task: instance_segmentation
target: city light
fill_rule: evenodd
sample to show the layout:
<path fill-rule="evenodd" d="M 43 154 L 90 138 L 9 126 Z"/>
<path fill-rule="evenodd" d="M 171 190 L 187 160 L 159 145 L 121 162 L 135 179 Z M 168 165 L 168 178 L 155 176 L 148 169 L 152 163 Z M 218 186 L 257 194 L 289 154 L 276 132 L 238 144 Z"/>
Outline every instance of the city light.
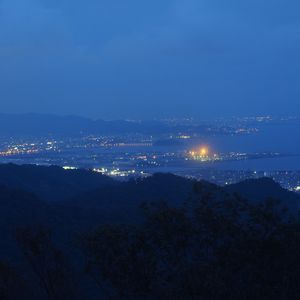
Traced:
<path fill-rule="evenodd" d="M 208 161 L 216 160 L 218 157 L 218 155 L 216 154 L 211 154 L 210 148 L 207 146 L 202 146 L 197 150 L 193 150 L 189 152 L 190 157 L 194 160 L 198 160 L 203 162 Z"/>
<path fill-rule="evenodd" d="M 206 147 L 201 147 L 199 153 L 200 151 L 200 156 L 204 157 L 209 155 L 209 149 Z"/>
<path fill-rule="evenodd" d="M 168 139 L 191 139 L 181 143 L 185 147 L 195 145 L 190 148 L 176 147 L 171 144 L 167 149 L 155 146 L 151 143 L 162 138 L 150 135 L 129 134 L 122 137 L 111 135 L 86 135 L 78 137 L 67 138 L 31 137 L 16 137 L 0 142 L 0 157 L 1 163 L 21 163 L 41 165 L 57 165 L 62 167 L 66 170 L 73 170 L 77 168 L 88 169 L 107 176 L 124 179 L 145 177 L 156 172 L 163 172 L 171 170 L 178 175 L 203 179 L 207 179 L 220 185 L 231 184 L 250 178 L 271 177 L 287 189 L 295 192 L 300 193 L 300 172 L 267 172 L 257 169 L 255 173 L 251 168 L 244 172 L 218 172 L 214 169 L 213 174 L 203 175 L 197 166 L 213 167 L 222 162 L 230 163 L 242 161 L 246 163 L 252 160 L 284 157 L 289 154 L 274 152 L 260 152 L 236 151 L 224 152 L 220 149 L 216 150 L 212 144 L 206 142 L 192 132 L 180 133 L 175 132 L 169 134 Z M 233 128 L 226 131 L 226 135 L 237 135 L 236 130 L 243 132 L 244 127 L 249 129 L 249 134 L 255 130 L 251 127 L 244 125 L 248 122 L 254 123 L 256 121 L 251 119 L 238 122 Z M 214 135 L 216 131 L 212 131 Z"/>
<path fill-rule="evenodd" d="M 78 168 L 71 166 L 63 166 L 63 169 L 66 170 L 75 170 Z"/>

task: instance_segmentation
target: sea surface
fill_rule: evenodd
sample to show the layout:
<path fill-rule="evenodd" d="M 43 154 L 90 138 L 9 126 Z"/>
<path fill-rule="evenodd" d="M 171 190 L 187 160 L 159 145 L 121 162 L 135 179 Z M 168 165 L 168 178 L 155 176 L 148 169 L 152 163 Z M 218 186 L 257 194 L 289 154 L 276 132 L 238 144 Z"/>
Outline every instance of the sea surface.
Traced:
<path fill-rule="evenodd" d="M 265 125 L 260 127 L 257 133 L 237 135 L 221 135 L 210 137 L 205 137 L 196 141 L 192 144 L 184 147 L 177 147 L 178 151 L 187 151 L 200 146 L 205 146 L 209 147 L 211 152 L 216 153 L 221 153 L 236 152 L 252 154 L 257 153 L 280 153 L 281 155 L 277 157 L 269 158 L 251 159 L 236 161 L 225 161 L 210 163 L 197 162 L 192 166 L 173 166 L 157 168 L 156 171 L 167 172 L 175 172 L 187 169 L 195 170 L 200 168 L 210 168 L 228 170 L 242 170 L 265 171 L 283 170 L 286 171 L 291 170 L 300 171 L 300 124 L 282 124 L 278 125 Z M 164 152 L 170 151 L 174 151 L 174 147 L 163 147 L 159 149 Z"/>
<path fill-rule="evenodd" d="M 279 125 L 269 125 L 261 126 L 258 133 L 246 135 L 224 136 L 219 136 L 207 138 L 204 142 L 211 146 L 216 152 L 245 152 L 250 153 L 277 152 L 286 156 L 284 157 L 268 158 L 247 160 L 243 161 L 233 161 L 221 162 L 212 166 L 216 168 L 236 170 L 244 169 L 245 170 L 300 170 L 300 124 L 283 124 Z"/>

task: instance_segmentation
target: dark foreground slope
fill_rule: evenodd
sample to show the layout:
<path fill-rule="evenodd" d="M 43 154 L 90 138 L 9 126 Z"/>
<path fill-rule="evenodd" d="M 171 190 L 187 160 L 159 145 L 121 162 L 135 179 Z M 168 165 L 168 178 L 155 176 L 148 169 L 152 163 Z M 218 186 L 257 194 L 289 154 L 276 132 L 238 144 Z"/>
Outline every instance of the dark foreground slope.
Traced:
<path fill-rule="evenodd" d="M 300 223 L 297 216 L 300 197 L 283 189 L 271 180 L 265 179 L 244 182 L 224 188 L 205 182 L 196 182 L 169 174 L 157 174 L 148 178 L 121 183 L 116 183 L 108 178 L 84 171 L 69 172 L 59 168 L 47 168 L 9 165 L 1 167 L 1 180 L 9 185 L 0 187 L 0 299 L 197 299 L 300 299 L 299 267 L 300 261 Z M 57 195 L 57 201 L 43 196 L 44 194 Z"/>
<path fill-rule="evenodd" d="M 154 174 L 153 176 L 144 179 L 132 180 L 128 182 L 120 183 L 117 187 L 113 186 L 108 186 L 85 193 L 82 193 L 63 202 L 67 206 L 77 207 L 80 211 L 84 211 L 91 216 L 95 216 L 103 222 L 134 223 L 140 220 L 140 208 L 143 203 L 154 201 L 163 201 L 173 206 L 181 206 L 184 202 L 191 194 L 193 190 L 194 181 L 186 179 L 170 174 Z"/>

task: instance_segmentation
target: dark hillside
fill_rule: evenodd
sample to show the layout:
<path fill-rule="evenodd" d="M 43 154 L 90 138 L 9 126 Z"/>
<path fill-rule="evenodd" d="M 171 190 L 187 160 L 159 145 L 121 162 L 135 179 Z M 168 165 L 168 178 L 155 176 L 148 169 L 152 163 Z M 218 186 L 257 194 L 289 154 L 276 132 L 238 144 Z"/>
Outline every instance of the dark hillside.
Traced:
<path fill-rule="evenodd" d="M 237 193 L 246 198 L 254 202 L 260 202 L 268 198 L 278 199 L 283 201 L 286 206 L 292 209 L 300 209 L 300 195 L 289 191 L 283 188 L 276 182 L 269 178 L 262 178 L 260 179 L 254 179 L 248 180 L 232 185 L 224 187 L 224 190 L 231 193 Z"/>
<path fill-rule="evenodd" d="M 54 166 L 48 167 L 42 166 L 28 165 L 0 164 L 0 185 L 27 190 L 36 194 L 42 199 L 50 201 L 58 201 L 75 195 L 79 193 L 103 187 L 107 185 L 113 185 L 117 183 L 110 178 L 97 173 L 85 170 L 64 170 L 63 168 Z"/>

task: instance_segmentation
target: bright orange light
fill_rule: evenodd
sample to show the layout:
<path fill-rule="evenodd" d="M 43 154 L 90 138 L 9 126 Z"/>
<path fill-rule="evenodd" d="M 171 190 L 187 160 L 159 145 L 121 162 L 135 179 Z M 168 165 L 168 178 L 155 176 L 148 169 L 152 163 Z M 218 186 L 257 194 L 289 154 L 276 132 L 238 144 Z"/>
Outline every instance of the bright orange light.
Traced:
<path fill-rule="evenodd" d="M 200 155 L 203 156 L 207 156 L 209 153 L 209 151 L 207 147 L 204 147 L 200 148 Z"/>

